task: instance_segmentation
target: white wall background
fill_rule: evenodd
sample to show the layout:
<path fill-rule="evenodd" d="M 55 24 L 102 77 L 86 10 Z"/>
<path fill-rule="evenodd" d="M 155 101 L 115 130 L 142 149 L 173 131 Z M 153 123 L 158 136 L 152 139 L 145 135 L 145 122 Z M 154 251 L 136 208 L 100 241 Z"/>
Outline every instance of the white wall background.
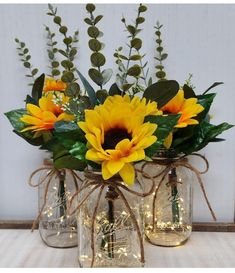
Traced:
<path fill-rule="evenodd" d="M 161 5 L 148 5 L 147 17 L 142 35 L 144 43 L 143 51 L 147 53 L 150 68 L 153 75 L 155 47 L 153 27 L 157 20 L 164 24 L 164 44 L 169 57 L 166 63 L 168 78 L 175 79 L 182 83 L 188 77 L 188 73 L 194 73 L 193 83 L 197 87 L 198 93 L 203 91 L 211 84 L 216 81 L 224 81 L 224 85 L 217 88 L 218 95 L 212 108 L 213 122 L 218 123 L 225 121 L 235 124 L 235 5 L 205 5 L 161 4 Z M 16 5 L 0 5 L 0 125 L 0 219 L 31 219 L 35 217 L 37 209 L 37 192 L 26 184 L 31 172 L 40 165 L 45 154 L 34 147 L 30 146 L 11 132 L 12 128 L 3 113 L 9 110 L 22 107 L 26 95 L 29 91 L 26 78 L 24 77 L 25 71 L 18 59 L 14 40 L 16 36 L 26 42 L 32 54 L 32 62 L 44 72 L 47 64 L 47 57 L 45 47 L 46 42 L 43 24 L 49 24 L 54 27 L 50 17 L 46 15 L 48 5 Z M 205 186 L 212 205 L 216 212 L 219 221 L 234 222 L 235 188 L 235 145 L 234 141 L 235 131 L 232 129 L 222 135 L 227 141 L 219 144 L 211 144 L 201 152 L 210 160 L 210 170 L 204 177 Z M 113 53 L 115 48 L 125 43 L 126 34 L 120 21 L 122 14 L 132 19 L 136 13 L 137 5 L 127 4 L 107 4 L 105 5 L 97 5 L 97 12 L 103 14 L 104 18 L 99 25 L 105 34 L 103 40 L 106 45 L 104 52 L 107 58 L 106 67 L 116 68 L 114 62 Z M 79 55 L 77 65 L 82 72 L 87 75 L 89 64 L 88 38 L 86 32 L 87 25 L 82 20 L 86 16 L 85 5 L 58 5 L 58 11 L 72 31 L 79 28 L 80 32 Z M 194 221 L 210 221 L 211 218 L 198 186 L 194 185 Z M 195 159 L 195 165 L 200 166 L 199 162 Z"/>

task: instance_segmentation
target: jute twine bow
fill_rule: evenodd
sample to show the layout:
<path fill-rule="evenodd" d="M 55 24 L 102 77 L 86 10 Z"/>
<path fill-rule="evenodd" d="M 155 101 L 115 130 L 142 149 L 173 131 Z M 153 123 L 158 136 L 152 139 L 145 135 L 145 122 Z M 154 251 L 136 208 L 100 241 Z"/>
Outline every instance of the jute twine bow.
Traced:
<path fill-rule="evenodd" d="M 152 224 L 153 230 L 155 225 L 156 205 L 157 195 L 160 188 L 164 180 L 168 174 L 173 168 L 180 167 L 180 166 L 186 168 L 190 170 L 196 175 L 197 179 L 197 180 L 202 191 L 203 195 L 208 207 L 214 221 L 216 221 L 217 220 L 214 212 L 208 199 L 203 183 L 201 176 L 201 174 L 205 174 L 208 171 L 209 167 L 209 163 L 207 159 L 202 155 L 197 153 L 192 153 L 191 155 L 199 157 L 203 160 L 206 166 L 205 170 L 204 171 L 200 171 L 189 163 L 187 157 L 186 159 L 186 155 L 180 157 L 176 159 L 169 159 L 169 158 L 157 160 L 158 159 L 153 159 L 153 161 L 144 163 L 142 167 L 142 174 L 145 178 L 145 174 L 144 170 L 146 166 L 156 165 L 157 164 L 164 165 L 165 167 L 162 171 L 154 176 L 150 176 L 154 179 L 159 177 L 162 176 L 160 181 L 154 192 L 153 201 L 152 206 L 153 204 L 153 215 Z M 181 182 L 173 181 L 173 183 L 183 183 Z"/>
<path fill-rule="evenodd" d="M 140 248 L 140 260 L 143 264 L 145 260 L 144 255 L 143 237 L 138 223 L 138 222 L 134 213 L 131 208 L 129 202 L 122 191 L 127 192 L 136 196 L 145 197 L 153 193 L 154 187 L 154 180 L 148 174 L 144 174 L 146 178 L 152 181 L 152 185 L 150 191 L 141 193 L 131 189 L 124 185 L 119 177 L 113 177 L 107 180 L 103 180 L 101 174 L 90 171 L 87 171 L 86 173 L 84 182 L 82 186 L 72 197 L 70 201 L 70 214 L 72 214 L 79 210 L 85 201 L 91 196 L 93 192 L 97 189 L 99 190 L 98 196 L 96 200 L 94 200 L 95 206 L 92 216 L 91 229 L 91 246 L 92 254 L 91 267 L 95 266 L 94 265 L 95 259 L 95 223 L 98 210 L 103 190 L 107 186 L 113 189 L 116 194 L 123 202 L 131 218 L 133 224 L 136 230 L 139 242 Z M 79 203 L 76 208 L 71 211 L 73 200 L 83 191 L 90 188 L 92 187 L 86 195 L 82 199 Z M 120 181 L 117 180 L 120 179 Z"/>
<path fill-rule="evenodd" d="M 42 184 L 46 183 L 45 188 L 43 202 L 43 204 L 36 218 L 33 223 L 31 230 L 33 232 L 36 227 L 38 223 L 42 213 L 46 205 L 49 187 L 54 177 L 56 178 L 61 175 L 60 174 L 61 172 L 64 176 L 66 173 L 70 173 L 73 179 L 74 184 L 77 192 L 78 188 L 78 181 L 83 182 L 81 178 L 72 170 L 68 169 L 62 169 L 58 170 L 54 168 L 53 164 L 44 161 L 45 166 L 43 166 L 37 169 L 31 173 L 28 183 L 31 187 L 38 187 Z M 39 182 L 33 183 L 33 178 L 39 173 L 43 172 L 44 171 L 48 171 L 45 176 L 40 179 Z"/>

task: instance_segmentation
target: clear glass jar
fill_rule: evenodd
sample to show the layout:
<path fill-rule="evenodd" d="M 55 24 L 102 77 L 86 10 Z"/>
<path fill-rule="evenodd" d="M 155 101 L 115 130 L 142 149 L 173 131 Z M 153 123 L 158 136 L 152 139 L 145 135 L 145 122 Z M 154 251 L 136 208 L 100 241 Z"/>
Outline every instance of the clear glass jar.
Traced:
<path fill-rule="evenodd" d="M 124 185 L 119 176 L 111 178 L 113 182 L 109 183 L 111 180 L 107 180 L 108 184 L 105 185 L 101 193 L 101 185 L 95 190 L 97 184 L 103 185 L 104 181 L 100 172 L 85 171 L 85 179 L 86 189 L 79 196 L 79 202 L 89 193 L 90 194 L 79 210 L 77 215 L 78 231 L 78 259 L 81 267 L 140 267 L 144 266 L 143 247 L 144 226 L 143 223 L 143 198 L 135 195 L 120 187 L 119 188 L 129 205 L 132 213 L 128 210 L 124 200 L 112 184 L 115 185 L 115 179 Z M 140 186 L 136 183 L 131 189 L 141 193 Z M 97 182 L 95 186 L 87 184 L 95 180 Z"/>
<path fill-rule="evenodd" d="M 145 222 L 145 234 L 148 241 L 153 244 L 161 246 L 177 246 L 183 244 L 190 237 L 192 229 L 192 172 L 183 166 L 174 166 L 170 167 L 169 163 L 176 162 L 180 157 L 172 151 L 159 151 L 156 156 L 151 159 L 154 161 L 144 167 L 145 172 L 154 177 L 155 187 L 153 194 L 145 198 L 144 206 Z"/>
<path fill-rule="evenodd" d="M 40 215 L 39 222 L 39 232 L 44 243 L 51 247 L 60 248 L 77 247 L 77 223 L 75 214 L 69 216 L 68 210 L 69 202 L 72 196 L 78 189 L 79 185 L 78 186 L 79 181 L 75 179 L 75 178 L 71 170 L 61 169 L 63 170 L 52 170 L 42 171 L 39 179 L 44 179 L 44 183 L 39 183 L 38 197 L 39 203 L 39 211 Z M 76 202 L 74 202 L 74 206 L 76 206 Z"/>

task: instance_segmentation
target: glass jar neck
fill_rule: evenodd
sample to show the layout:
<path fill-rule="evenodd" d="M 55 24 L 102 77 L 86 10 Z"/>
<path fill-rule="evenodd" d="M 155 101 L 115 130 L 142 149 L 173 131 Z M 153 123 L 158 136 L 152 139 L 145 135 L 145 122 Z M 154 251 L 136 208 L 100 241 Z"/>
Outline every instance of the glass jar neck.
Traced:
<path fill-rule="evenodd" d="M 155 154 L 152 156 L 152 160 L 157 163 L 161 163 L 165 165 L 166 164 L 177 161 L 183 154 L 181 154 L 177 153 L 174 149 L 158 149 Z"/>

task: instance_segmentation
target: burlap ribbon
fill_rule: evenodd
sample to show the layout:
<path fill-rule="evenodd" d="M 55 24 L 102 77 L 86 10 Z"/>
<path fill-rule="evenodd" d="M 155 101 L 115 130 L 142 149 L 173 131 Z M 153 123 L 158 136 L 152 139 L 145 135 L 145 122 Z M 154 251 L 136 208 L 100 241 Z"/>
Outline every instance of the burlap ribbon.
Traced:
<path fill-rule="evenodd" d="M 71 211 L 70 209 L 70 214 L 72 214 L 79 210 L 83 204 L 92 194 L 95 190 L 99 190 L 98 196 L 95 201 L 94 199 L 95 205 L 92 217 L 91 228 L 91 246 L 92 254 L 91 267 L 95 266 L 94 265 L 95 257 L 95 225 L 96 217 L 98 210 L 102 193 L 105 187 L 111 187 L 114 191 L 120 198 L 123 202 L 131 218 L 133 224 L 136 230 L 139 242 L 140 248 L 140 260 L 143 264 L 145 260 L 144 255 L 143 237 L 138 222 L 134 213 L 131 208 L 129 202 L 122 191 L 127 192 L 136 196 L 145 197 L 153 193 L 154 187 L 154 180 L 148 174 L 144 174 L 146 178 L 152 181 L 152 186 L 148 192 L 139 192 L 131 189 L 126 186 L 122 183 L 121 178 L 117 176 L 111 178 L 107 180 L 103 180 L 101 174 L 90 171 L 86 171 L 85 180 L 82 186 L 72 197 L 70 201 L 70 208 L 72 208 L 72 204 L 74 199 L 85 190 L 89 189 L 88 193 L 80 200 L 76 208 Z"/>
<path fill-rule="evenodd" d="M 38 223 L 42 213 L 46 205 L 49 187 L 53 179 L 58 177 L 60 172 L 63 172 L 64 174 L 69 173 L 72 177 L 77 192 L 79 188 L 78 185 L 78 181 L 83 182 L 81 178 L 72 170 L 68 169 L 62 169 L 58 170 L 54 168 L 53 164 L 52 164 L 45 161 L 44 162 L 45 165 L 37 169 L 31 173 L 28 183 L 31 187 L 39 187 L 40 185 L 45 183 L 45 189 L 44 194 L 42 207 L 41 207 L 37 216 L 33 223 L 31 230 L 33 232 L 36 227 Z M 33 181 L 34 177 L 38 174 L 42 172 L 43 175 L 45 170 L 46 171 L 48 172 L 38 181 L 35 184 Z"/>
<path fill-rule="evenodd" d="M 204 162 L 206 166 L 205 170 L 201 171 L 200 171 L 189 163 L 187 157 L 186 159 L 186 155 L 180 157 L 176 159 L 172 159 L 168 158 L 164 159 L 158 159 L 158 160 L 153 158 L 153 161 L 147 162 L 143 164 L 142 169 L 141 167 L 143 177 L 145 177 L 145 174 L 144 169 L 148 166 L 153 166 L 157 164 L 163 165 L 166 167 L 160 172 L 153 176 L 150 176 L 154 179 L 160 177 L 161 177 L 160 181 L 154 192 L 153 199 L 152 208 L 153 208 L 152 212 L 153 216 L 152 224 L 153 230 L 155 225 L 156 203 L 158 191 L 167 175 L 173 168 L 182 167 L 183 167 L 190 170 L 196 175 L 197 179 L 198 182 L 203 194 L 205 200 L 214 221 L 216 221 L 217 220 L 214 212 L 211 206 L 206 193 L 201 176 L 201 174 L 205 174 L 208 171 L 209 167 L 209 163 L 207 159 L 203 156 L 202 155 L 197 153 L 193 153 L 192 156 L 196 156 L 201 158 Z M 178 183 L 180 182 L 175 181 L 174 182 L 174 183 Z"/>

